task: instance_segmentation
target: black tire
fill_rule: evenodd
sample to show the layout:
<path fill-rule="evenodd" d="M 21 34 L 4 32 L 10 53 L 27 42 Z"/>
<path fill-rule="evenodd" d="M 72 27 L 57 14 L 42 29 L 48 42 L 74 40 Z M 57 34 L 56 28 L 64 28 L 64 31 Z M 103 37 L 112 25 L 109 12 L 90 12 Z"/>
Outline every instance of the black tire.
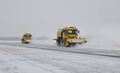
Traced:
<path fill-rule="evenodd" d="M 59 44 L 60 46 L 60 38 L 58 37 L 56 41 L 58 46 Z"/>
<path fill-rule="evenodd" d="M 57 43 L 57 45 L 62 45 L 63 43 L 63 39 L 60 37 L 58 37 L 56 41 Z"/>
<path fill-rule="evenodd" d="M 87 43 L 86 39 L 84 42 Z"/>
<path fill-rule="evenodd" d="M 74 44 L 73 42 L 72 46 L 76 46 L 75 42 Z"/>
<path fill-rule="evenodd" d="M 22 38 L 22 44 L 24 44 L 24 40 Z"/>
<path fill-rule="evenodd" d="M 71 47 L 71 43 L 68 42 L 68 45 L 65 47 Z"/>

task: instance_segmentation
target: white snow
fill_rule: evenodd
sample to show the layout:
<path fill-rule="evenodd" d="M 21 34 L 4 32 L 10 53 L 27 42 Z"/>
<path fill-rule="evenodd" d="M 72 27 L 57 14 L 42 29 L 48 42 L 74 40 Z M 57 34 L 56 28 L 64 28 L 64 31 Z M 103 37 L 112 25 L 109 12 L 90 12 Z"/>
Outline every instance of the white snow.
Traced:
<path fill-rule="evenodd" d="M 58 69 L 58 68 L 48 64 L 44 64 L 35 62 L 23 57 L 16 55 L 11 54 L 10 52 L 14 52 L 15 50 L 10 49 L 14 47 L 9 48 L 11 47 L 8 47 L 4 48 L 2 47 L 4 51 L 6 51 L 4 49 L 8 50 L 7 51 L 7 53 L 2 51 L 0 51 L 0 65 L 1 63 L 0 68 L 1 73 L 68 73 L 66 72 Z M 17 51 L 17 48 L 13 48 L 16 49 Z M 0 50 L 2 50 L 1 48 Z"/>
<path fill-rule="evenodd" d="M 55 51 L 43 50 L 32 48 L 22 48 L 18 47 L 4 46 L 1 45 L 0 48 L 0 69 L 1 73 L 120 73 L 120 69 L 119 71 L 120 65 L 120 60 L 119 58 L 115 58 L 100 56 L 95 56 L 84 54 L 79 54 L 63 52 Z M 70 48 L 65 48 L 68 49 Z"/>
<path fill-rule="evenodd" d="M 119 28 L 112 27 L 110 28 L 102 28 L 102 29 L 99 33 L 93 30 L 89 30 L 87 34 L 81 33 L 82 36 L 83 34 L 86 38 L 88 42 L 84 44 L 78 45 L 75 47 L 68 48 L 62 47 L 57 46 L 55 41 L 54 39 L 53 41 L 54 37 L 51 37 L 45 36 L 37 38 L 37 40 L 34 36 L 30 45 L 23 45 L 20 40 L 12 41 L 0 41 L 0 73 L 120 73 L 120 44 L 118 30 Z M 26 47 L 32 47 L 30 48 L 24 48 Z"/>

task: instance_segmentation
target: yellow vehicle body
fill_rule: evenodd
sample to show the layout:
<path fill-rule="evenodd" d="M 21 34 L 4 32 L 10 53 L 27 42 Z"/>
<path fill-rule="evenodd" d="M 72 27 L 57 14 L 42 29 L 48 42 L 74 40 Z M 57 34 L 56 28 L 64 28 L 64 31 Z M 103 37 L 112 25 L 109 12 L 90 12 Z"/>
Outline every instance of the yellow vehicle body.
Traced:
<path fill-rule="evenodd" d="M 22 40 L 21 40 L 23 44 L 29 44 L 30 43 L 32 39 L 32 35 L 30 33 L 26 33 L 22 36 Z"/>
<path fill-rule="evenodd" d="M 57 37 L 56 41 L 58 45 L 63 45 L 67 47 L 73 46 L 77 44 L 81 44 L 87 42 L 85 38 L 81 38 L 78 34 L 79 34 L 79 30 L 75 27 L 64 27 L 63 29 L 59 29 L 57 32 Z"/>

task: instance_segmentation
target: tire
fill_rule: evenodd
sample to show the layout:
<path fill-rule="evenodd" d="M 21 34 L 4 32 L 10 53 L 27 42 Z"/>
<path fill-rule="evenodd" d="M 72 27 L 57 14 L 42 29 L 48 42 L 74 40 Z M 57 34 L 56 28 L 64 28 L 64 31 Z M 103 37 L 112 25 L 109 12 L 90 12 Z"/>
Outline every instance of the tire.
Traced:
<path fill-rule="evenodd" d="M 59 44 L 61 46 L 63 43 L 63 41 L 61 37 L 58 37 L 56 41 L 58 46 Z"/>
<path fill-rule="evenodd" d="M 25 43 L 23 39 L 22 40 L 22 44 L 24 44 Z"/>
<path fill-rule="evenodd" d="M 68 42 L 68 46 L 66 47 L 71 47 L 71 43 Z"/>
<path fill-rule="evenodd" d="M 66 41 L 65 43 L 64 41 L 64 46 L 69 47 L 71 47 L 71 43 L 70 43 Z"/>
<path fill-rule="evenodd" d="M 76 46 L 75 42 L 74 44 L 73 42 L 72 46 Z"/>

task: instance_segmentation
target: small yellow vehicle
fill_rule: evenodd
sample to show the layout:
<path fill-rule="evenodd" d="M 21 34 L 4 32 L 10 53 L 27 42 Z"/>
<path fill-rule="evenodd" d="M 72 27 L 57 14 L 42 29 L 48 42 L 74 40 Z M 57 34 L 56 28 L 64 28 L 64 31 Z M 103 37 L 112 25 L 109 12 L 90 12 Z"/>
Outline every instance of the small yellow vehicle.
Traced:
<path fill-rule="evenodd" d="M 29 44 L 30 43 L 32 39 L 32 35 L 29 33 L 25 33 L 22 37 L 21 41 L 22 41 L 23 44 Z"/>
<path fill-rule="evenodd" d="M 57 39 L 55 39 L 57 43 L 57 45 L 62 45 L 67 47 L 74 46 L 77 44 L 81 44 L 86 42 L 88 41 L 84 38 L 82 38 L 79 36 L 79 32 L 81 32 L 75 27 L 65 27 L 63 28 L 58 30 L 57 33 Z"/>

